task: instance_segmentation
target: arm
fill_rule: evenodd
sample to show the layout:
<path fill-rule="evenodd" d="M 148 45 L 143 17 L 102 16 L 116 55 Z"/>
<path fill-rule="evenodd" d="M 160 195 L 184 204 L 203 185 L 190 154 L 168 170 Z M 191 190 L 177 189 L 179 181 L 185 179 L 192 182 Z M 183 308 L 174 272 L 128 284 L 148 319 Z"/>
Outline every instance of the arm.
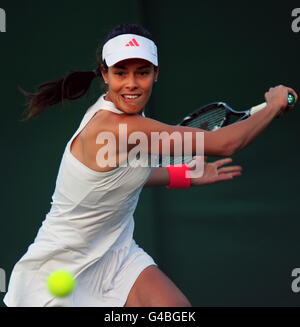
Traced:
<path fill-rule="evenodd" d="M 213 156 L 229 156 L 238 152 L 249 145 L 270 123 L 277 116 L 288 111 L 292 108 L 287 106 L 287 98 L 288 92 L 292 92 L 297 102 L 297 95 L 294 90 L 281 86 L 271 89 L 265 95 L 267 106 L 261 111 L 247 119 L 220 129 L 216 131 L 207 131 L 195 128 L 180 126 L 174 126 L 165 124 L 155 120 L 138 116 L 134 116 L 126 115 L 121 122 L 127 124 L 128 131 L 128 135 L 137 131 L 144 133 L 148 139 L 148 148 L 144 150 L 149 153 L 158 154 L 153 152 L 151 148 L 151 133 L 156 132 L 161 133 L 166 131 L 168 136 L 174 132 L 180 133 L 183 140 L 185 132 L 191 132 L 192 155 L 197 155 L 196 140 L 196 132 L 204 132 L 204 155 Z M 161 137 L 159 144 L 159 155 L 164 154 L 162 145 L 164 137 Z M 174 144 L 170 149 L 170 154 L 174 155 Z M 184 151 L 184 144 L 182 144 L 182 154 Z"/>
<path fill-rule="evenodd" d="M 240 166 L 233 166 L 223 167 L 223 166 L 232 162 L 232 158 L 226 158 L 210 163 L 204 162 L 204 171 L 202 176 L 198 178 L 191 178 L 191 186 L 199 186 L 211 184 L 217 182 L 234 179 L 233 178 L 241 175 L 242 167 Z M 145 183 L 144 187 L 150 187 L 165 186 L 169 185 L 169 173 L 167 168 L 163 167 L 158 167 L 153 169 L 154 170 L 149 180 Z M 201 158 L 197 157 L 188 164 L 191 169 L 198 167 L 195 162 L 197 160 L 201 160 Z"/>
<path fill-rule="evenodd" d="M 155 167 L 151 176 L 145 184 L 144 187 L 150 187 L 165 186 L 169 185 L 169 173 L 167 168 L 163 167 Z"/>
<path fill-rule="evenodd" d="M 270 123 L 275 117 L 280 117 L 285 113 L 291 110 L 292 106 L 288 106 L 287 102 L 288 96 L 288 92 L 292 93 L 295 98 L 295 104 L 297 101 L 298 97 L 296 93 L 293 89 L 285 87 L 281 85 L 274 88 L 270 88 L 268 92 L 265 93 L 265 97 L 267 104 L 266 108 L 250 117 L 250 118 L 232 125 L 223 128 L 219 130 L 219 137 L 224 137 L 225 134 L 228 133 L 228 127 L 232 127 L 229 133 L 230 134 L 230 138 L 228 146 L 229 151 L 226 155 L 231 155 L 238 152 L 253 142 Z M 248 125 L 248 119 L 251 122 Z"/>

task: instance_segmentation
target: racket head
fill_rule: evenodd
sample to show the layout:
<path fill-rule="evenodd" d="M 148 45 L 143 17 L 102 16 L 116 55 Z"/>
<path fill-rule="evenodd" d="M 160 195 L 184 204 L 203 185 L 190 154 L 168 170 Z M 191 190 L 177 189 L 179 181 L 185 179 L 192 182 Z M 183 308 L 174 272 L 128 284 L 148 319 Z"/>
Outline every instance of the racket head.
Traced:
<path fill-rule="evenodd" d="M 234 122 L 247 118 L 249 115 L 249 110 L 243 111 L 237 111 L 231 108 L 227 103 L 223 102 L 215 102 L 204 106 L 196 110 L 184 118 L 178 125 L 204 129 L 202 130 L 212 131 L 228 125 Z"/>

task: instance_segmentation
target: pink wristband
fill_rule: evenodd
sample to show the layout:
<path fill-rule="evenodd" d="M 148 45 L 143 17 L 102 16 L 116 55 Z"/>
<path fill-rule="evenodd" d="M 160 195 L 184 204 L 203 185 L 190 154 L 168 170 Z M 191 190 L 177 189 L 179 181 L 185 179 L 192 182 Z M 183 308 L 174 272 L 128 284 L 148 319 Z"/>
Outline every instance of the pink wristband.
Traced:
<path fill-rule="evenodd" d="M 190 187 L 191 183 L 190 181 L 189 168 L 186 164 L 182 164 L 184 165 L 173 166 L 175 165 L 165 167 L 168 169 L 170 178 L 170 182 L 168 186 L 165 187 L 169 188 L 175 188 L 186 189 Z M 188 177 L 185 176 L 187 175 Z"/>

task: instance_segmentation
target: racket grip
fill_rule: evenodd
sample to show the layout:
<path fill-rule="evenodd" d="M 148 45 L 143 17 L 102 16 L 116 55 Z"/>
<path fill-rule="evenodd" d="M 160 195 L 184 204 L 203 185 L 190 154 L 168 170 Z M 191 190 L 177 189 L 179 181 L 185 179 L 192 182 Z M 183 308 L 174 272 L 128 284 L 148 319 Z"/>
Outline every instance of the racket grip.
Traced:
<path fill-rule="evenodd" d="M 250 111 L 250 115 L 252 115 L 256 113 L 257 112 L 258 112 L 266 107 L 267 103 L 265 102 L 263 103 L 258 105 L 251 108 Z M 293 105 L 295 101 L 295 97 L 290 93 L 288 95 L 288 105 Z"/>
<path fill-rule="evenodd" d="M 295 98 L 293 94 L 289 93 L 288 96 L 288 105 L 293 105 L 295 101 Z"/>

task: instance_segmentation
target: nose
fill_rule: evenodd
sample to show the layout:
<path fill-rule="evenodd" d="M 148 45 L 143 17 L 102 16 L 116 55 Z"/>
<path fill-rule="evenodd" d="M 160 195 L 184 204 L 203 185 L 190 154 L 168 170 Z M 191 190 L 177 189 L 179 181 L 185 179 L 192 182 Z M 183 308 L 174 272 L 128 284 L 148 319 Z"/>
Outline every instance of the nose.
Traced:
<path fill-rule="evenodd" d="M 128 77 L 127 81 L 126 86 L 128 89 L 136 89 L 138 87 L 136 79 L 136 76 L 133 74 L 129 74 Z"/>

